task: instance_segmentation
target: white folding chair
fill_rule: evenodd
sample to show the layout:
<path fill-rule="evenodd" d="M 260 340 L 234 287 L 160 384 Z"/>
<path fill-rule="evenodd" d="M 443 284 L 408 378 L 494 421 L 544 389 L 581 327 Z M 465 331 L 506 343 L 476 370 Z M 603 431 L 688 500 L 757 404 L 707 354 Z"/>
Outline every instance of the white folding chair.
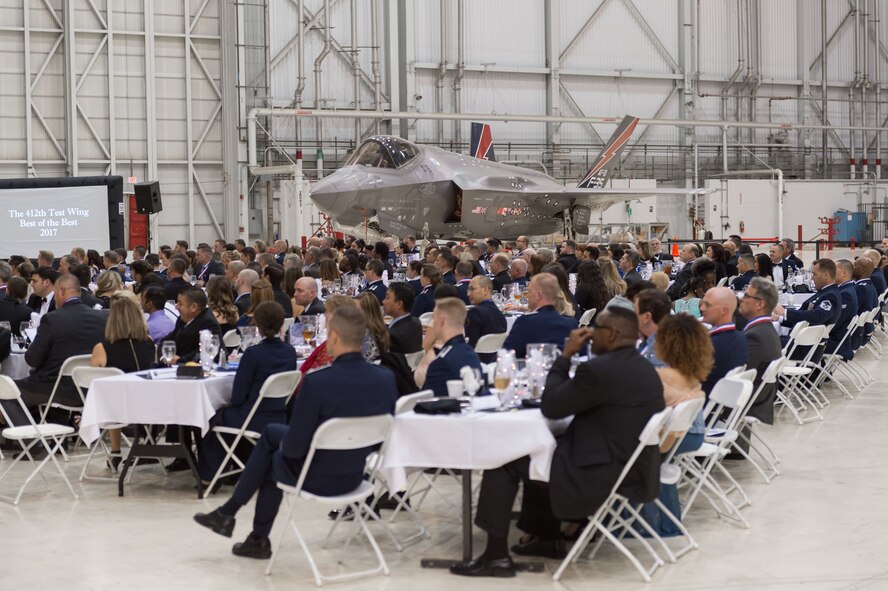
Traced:
<path fill-rule="evenodd" d="M 729 279 L 729 277 L 725 276 L 718 281 L 717 286 L 718 287 L 722 287 L 726 285 Z"/>
<path fill-rule="evenodd" d="M 497 353 L 505 341 L 509 333 L 496 333 L 494 334 L 488 334 L 480 337 L 476 344 L 474 349 L 477 354 L 492 354 Z"/>
<path fill-rule="evenodd" d="M 420 315 L 419 319 L 423 326 L 430 326 L 432 322 L 433 316 L 433 312 L 427 312 Z"/>
<path fill-rule="evenodd" d="M 579 326 L 584 327 L 589 326 L 597 311 L 597 308 L 592 308 L 583 313 L 579 321 Z"/>
<path fill-rule="evenodd" d="M 843 360 L 842 356 L 838 353 L 853 335 L 857 331 L 861 315 L 855 315 L 849 323 L 846 331 L 836 347 L 833 353 L 826 353 L 822 356 L 819 377 L 815 380 L 815 384 L 818 388 L 828 379 L 839 388 L 843 395 L 850 400 L 854 398 L 844 384 L 837 379 L 836 373 L 842 365 Z"/>
<path fill-rule="evenodd" d="M 204 495 L 205 499 L 210 495 L 217 481 L 222 478 L 242 472 L 245 467 L 244 462 L 234 453 L 241 441 L 245 441 L 255 446 L 262 433 L 248 429 L 251 420 L 264 399 L 290 398 L 301 380 L 302 375 L 301 371 L 288 371 L 270 375 L 264 382 L 255 402 L 241 427 L 215 426 L 211 429 L 220 444 L 225 451 L 225 455 L 209 485 L 205 488 Z M 233 462 L 235 466 L 227 470 L 229 462 Z"/>
<path fill-rule="evenodd" d="M 652 416 L 639 436 L 639 443 L 611 490 L 609 495 L 595 513 L 590 517 L 589 522 L 553 576 L 553 580 L 558 581 L 568 566 L 576 561 L 592 539 L 593 534 L 597 531 L 602 535 L 589 558 L 593 557 L 605 539 L 611 542 L 623 555 L 627 557 L 646 582 L 650 582 L 652 573 L 664 563 L 648 542 L 632 528 L 629 521 L 637 521 L 652 538 L 656 535 L 632 505 L 632 501 L 618 492 L 623 482 L 646 447 L 659 445 L 661 431 L 672 413 L 672 408 L 667 408 Z M 650 568 L 645 568 L 637 558 L 614 533 L 615 528 L 620 528 L 624 532 L 637 540 L 653 558 L 654 562 Z M 630 520 L 624 517 L 624 511 L 630 515 Z"/>
<path fill-rule="evenodd" d="M 82 411 L 84 401 L 81 396 L 81 405 L 66 405 L 55 401 L 55 397 L 62 379 L 66 377 L 71 377 L 75 367 L 91 367 L 91 355 L 86 355 L 78 355 L 69 357 L 63 362 L 47 403 L 43 407 L 40 419 L 41 424 L 46 421 L 46 417 L 50 408 L 58 408 L 72 412 Z"/>
<path fill-rule="evenodd" d="M 815 420 L 823 421 L 823 416 L 818 409 L 819 405 L 813 394 L 806 386 L 802 379 L 813 373 L 816 366 L 811 360 L 821 342 L 828 333 L 828 326 L 816 325 L 818 326 L 807 326 L 799 330 L 784 350 L 784 354 L 789 361 L 780 368 L 780 383 L 777 393 L 777 397 L 783 408 L 789 409 L 800 426 Z M 808 351 L 802 360 L 792 360 L 791 356 L 801 347 L 808 347 Z M 811 411 L 814 416 L 802 418 L 803 413 Z"/>
<path fill-rule="evenodd" d="M 673 442 L 667 453 L 667 459 L 661 464 L 660 475 L 660 485 L 677 485 L 681 475 L 681 470 L 670 461 L 684 439 L 706 402 L 703 396 L 680 403 L 675 406 L 667 424 L 660 435 L 660 447 L 662 451 L 665 440 L 670 436 L 676 433 L 680 434 Z M 683 524 L 657 497 L 653 502 L 666 518 L 679 528 L 687 543 L 678 550 L 673 551 L 661 536 L 656 533 L 653 537 L 663 549 L 671 563 L 675 563 L 679 558 L 688 552 L 699 548 L 697 543 Z M 627 525 L 631 525 L 635 522 L 635 518 L 630 518 Z M 625 537 L 625 532 L 621 532 L 620 538 Z"/>
<path fill-rule="evenodd" d="M 333 450 L 337 451 L 356 450 L 383 444 L 380 458 L 384 452 L 384 444 L 392 428 L 393 418 L 390 414 L 375 416 L 331 419 L 321 424 L 315 432 L 296 485 L 276 484 L 283 492 L 287 508 L 286 521 L 290 526 L 308 560 L 317 586 L 322 586 L 324 582 L 358 578 L 380 573 L 389 574 L 389 569 L 376 541 L 365 520 L 365 515 L 380 523 L 378 515 L 367 506 L 365 500 L 373 491 L 373 485 L 365 480 L 354 490 L 345 494 L 334 496 L 317 495 L 304 490 L 303 485 L 317 450 Z M 294 519 L 293 511 L 296 499 L 334 507 L 350 507 L 359 527 L 348 540 L 362 532 L 371 546 L 377 559 L 377 566 L 372 569 L 335 575 L 322 575 L 314 558 Z M 287 529 L 285 525 L 280 531 L 274 552 L 266 570 L 267 575 L 271 574 L 274 563 L 283 548 L 282 543 Z"/>
<path fill-rule="evenodd" d="M 121 375 L 125 373 L 117 368 L 105 367 L 76 367 L 72 372 L 72 379 L 77 390 L 81 397 L 85 399 L 85 395 L 94 380 L 100 378 Z M 113 456 L 105 440 L 109 429 L 122 429 L 127 424 L 114 424 L 112 425 L 103 425 L 100 430 L 100 436 L 90 447 L 89 454 L 80 474 L 79 481 L 88 480 L 117 481 L 117 478 L 96 477 L 87 475 L 87 470 L 97 450 L 101 448 L 107 460 Z"/>
<path fill-rule="evenodd" d="M 56 456 L 60 450 L 65 437 L 73 435 L 76 430 L 71 426 L 49 423 L 36 424 L 21 398 L 21 393 L 13 380 L 7 376 L 0 374 L 0 400 L 17 402 L 30 424 L 4 428 L 0 433 L 5 439 L 19 442 L 22 450 L 0 476 L 1 483 L 20 460 L 27 457 L 35 467 L 14 496 L 0 495 L 1 500 L 17 505 L 28 484 L 38 474 L 46 480 L 41 471 L 48 462 L 52 461 L 74 498 L 78 497 Z M 38 463 L 30 452 L 39 442 L 46 452 L 46 457 Z M 7 425 L 14 424 L 1 403 L 0 411 Z"/>
<path fill-rule="evenodd" d="M 764 424 L 759 419 L 748 415 L 750 410 L 757 399 L 765 389 L 771 386 L 776 387 L 776 382 L 781 369 L 787 361 L 783 356 L 770 362 L 762 376 L 760 385 L 750 397 L 746 408 L 742 414 L 742 422 L 748 428 L 748 432 L 741 428 L 737 431 L 738 441 L 745 443 L 751 451 L 755 451 L 765 466 L 760 465 L 736 440 L 732 445 L 733 450 L 739 453 L 751 463 L 761 475 L 766 483 L 770 484 L 771 480 L 780 474 L 777 465 L 780 461 L 766 441 L 754 429 L 755 425 Z M 760 448 L 759 443 L 767 450 L 767 454 Z"/>
<path fill-rule="evenodd" d="M 705 416 L 710 417 L 707 424 L 707 435 L 702 446 L 697 450 L 675 456 L 683 471 L 682 480 L 690 487 L 691 491 L 682 510 L 683 521 L 693 505 L 698 494 L 702 493 L 719 515 L 747 528 L 750 526 L 739 510 L 752 503 L 740 485 L 721 464 L 736 439 L 738 423 L 752 393 L 753 386 L 751 379 L 740 379 L 736 376 L 719 380 L 712 390 L 704 412 Z M 732 485 L 726 490 L 718 482 L 712 474 L 716 468 Z M 739 503 L 735 504 L 728 496 L 735 491 L 740 497 Z M 720 425 L 716 432 L 716 422 Z"/>
<path fill-rule="evenodd" d="M 405 354 L 406 361 L 411 370 L 415 370 L 419 365 L 425 353 L 422 349 L 419 351 Z"/>
<path fill-rule="evenodd" d="M 236 329 L 232 329 L 223 334 L 223 344 L 226 348 L 230 350 L 239 347 L 241 343 L 241 339 L 240 335 Z"/>

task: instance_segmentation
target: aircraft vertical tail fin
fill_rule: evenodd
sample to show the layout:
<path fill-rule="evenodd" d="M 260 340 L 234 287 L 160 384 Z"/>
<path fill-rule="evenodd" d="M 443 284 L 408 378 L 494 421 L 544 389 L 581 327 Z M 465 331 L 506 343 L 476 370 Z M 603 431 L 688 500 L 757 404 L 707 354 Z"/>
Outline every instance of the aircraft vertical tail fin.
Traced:
<path fill-rule="evenodd" d="M 639 118 L 630 116 L 626 116 L 618 126 L 589 170 L 577 186 L 581 188 L 601 188 L 607 180 L 614 167 L 618 162 L 623 149 L 637 126 Z"/>
<path fill-rule="evenodd" d="M 490 125 L 485 123 L 471 122 L 471 133 L 470 156 L 477 158 L 492 161 L 496 161 L 492 140 L 492 135 Z"/>

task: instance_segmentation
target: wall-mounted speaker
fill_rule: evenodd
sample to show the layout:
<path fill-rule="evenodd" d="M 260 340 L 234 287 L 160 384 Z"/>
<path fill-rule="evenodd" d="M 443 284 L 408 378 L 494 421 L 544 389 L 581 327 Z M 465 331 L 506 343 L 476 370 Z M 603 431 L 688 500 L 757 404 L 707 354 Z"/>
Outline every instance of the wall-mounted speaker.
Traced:
<path fill-rule="evenodd" d="M 151 214 L 158 213 L 163 210 L 160 190 L 158 181 L 146 182 L 137 183 L 133 184 L 136 201 L 137 212 L 141 214 Z"/>

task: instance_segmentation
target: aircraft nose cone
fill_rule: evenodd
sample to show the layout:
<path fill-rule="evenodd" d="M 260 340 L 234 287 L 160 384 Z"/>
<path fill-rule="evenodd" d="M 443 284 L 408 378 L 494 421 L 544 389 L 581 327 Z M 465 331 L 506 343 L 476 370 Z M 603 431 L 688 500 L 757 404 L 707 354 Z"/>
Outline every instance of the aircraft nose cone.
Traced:
<path fill-rule="evenodd" d="M 331 177 L 327 177 L 316 182 L 312 187 L 312 195 L 327 195 L 339 192 L 339 188 L 337 186 L 336 180 Z"/>

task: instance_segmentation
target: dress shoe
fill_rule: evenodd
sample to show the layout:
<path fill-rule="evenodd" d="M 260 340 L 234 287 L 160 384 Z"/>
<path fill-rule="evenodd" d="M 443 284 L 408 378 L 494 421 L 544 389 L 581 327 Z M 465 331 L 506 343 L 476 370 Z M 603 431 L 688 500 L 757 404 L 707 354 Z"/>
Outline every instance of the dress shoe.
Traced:
<path fill-rule="evenodd" d="M 270 540 L 268 538 L 256 539 L 249 535 L 244 542 L 234 544 L 232 548 L 232 553 L 238 556 L 259 559 L 269 559 L 272 555 Z"/>
<path fill-rule="evenodd" d="M 376 510 L 393 510 L 397 509 L 399 503 L 399 499 L 400 495 L 392 496 L 387 495 L 389 494 L 384 494 L 379 500 L 376 505 Z M 407 499 L 404 503 L 405 506 L 409 507 L 411 502 Z"/>
<path fill-rule="evenodd" d="M 458 563 L 451 566 L 449 570 L 453 574 L 472 577 L 499 577 L 506 578 L 516 576 L 516 569 L 511 557 L 507 557 L 491 560 L 481 557 L 471 561 Z"/>
<path fill-rule="evenodd" d="M 186 471 L 190 470 L 190 466 L 186 460 L 181 458 L 178 458 L 164 468 L 168 472 L 175 472 Z"/>
<path fill-rule="evenodd" d="M 120 465 L 123 459 L 119 451 L 117 452 L 112 452 L 106 461 L 107 467 L 113 471 L 113 472 L 117 472 Z"/>
<path fill-rule="evenodd" d="M 210 529 L 220 535 L 227 537 L 232 537 L 233 530 L 235 526 L 236 521 L 234 516 L 226 515 L 221 512 L 218 508 L 210 513 L 198 513 L 194 515 L 194 520 L 201 525 Z"/>
<path fill-rule="evenodd" d="M 351 506 L 347 506 L 344 511 L 340 509 L 331 510 L 328 514 L 328 519 L 336 521 L 338 517 L 341 521 L 350 521 L 354 519 L 354 514 L 353 510 Z M 344 513 L 340 519 L 339 517 L 340 513 Z"/>
<path fill-rule="evenodd" d="M 536 556 L 557 559 L 563 559 L 566 555 L 566 550 L 564 544 L 561 540 L 542 540 L 533 536 L 529 541 L 512 546 L 511 551 L 516 554 L 524 556 Z"/>

